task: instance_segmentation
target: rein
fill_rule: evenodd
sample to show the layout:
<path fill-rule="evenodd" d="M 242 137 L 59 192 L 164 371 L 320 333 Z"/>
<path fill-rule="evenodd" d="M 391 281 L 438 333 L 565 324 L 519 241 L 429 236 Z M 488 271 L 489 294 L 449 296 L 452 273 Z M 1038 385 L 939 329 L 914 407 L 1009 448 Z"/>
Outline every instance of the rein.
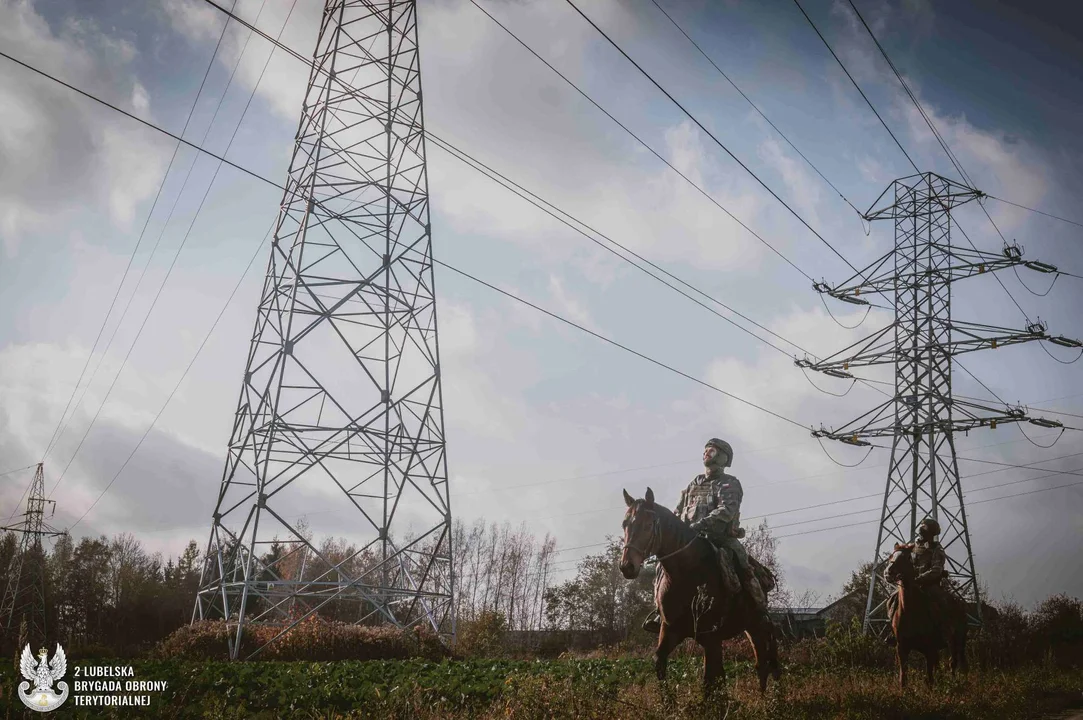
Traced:
<path fill-rule="evenodd" d="M 671 558 L 679 554 L 689 547 L 699 538 L 698 534 L 694 535 L 690 541 L 678 549 L 662 556 L 656 556 L 653 548 L 657 545 L 660 534 L 660 529 L 657 517 L 656 511 L 650 510 L 639 510 L 652 515 L 652 529 L 650 539 L 648 546 L 649 551 L 637 547 L 626 542 L 623 546 L 624 549 L 632 549 L 643 555 L 645 561 L 648 557 L 654 556 L 658 562 Z"/>

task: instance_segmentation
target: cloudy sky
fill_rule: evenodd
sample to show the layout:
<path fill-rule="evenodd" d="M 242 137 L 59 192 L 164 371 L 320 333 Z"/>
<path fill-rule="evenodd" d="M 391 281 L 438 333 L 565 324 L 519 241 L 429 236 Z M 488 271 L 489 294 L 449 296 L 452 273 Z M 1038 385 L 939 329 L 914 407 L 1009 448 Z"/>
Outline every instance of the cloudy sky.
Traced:
<path fill-rule="evenodd" d="M 53 523 L 81 535 L 130 530 L 154 549 L 176 554 L 190 537 L 205 543 L 266 258 L 265 238 L 281 193 L 54 83 L 0 57 L 0 473 L 39 461 L 64 417 L 63 431 L 46 456 L 46 485 L 58 503 Z M 872 550 L 876 524 L 847 525 L 875 518 L 882 488 L 888 456 L 877 449 L 858 468 L 841 468 L 805 430 L 742 404 L 530 310 L 446 270 L 437 271 L 452 510 L 459 518 L 520 523 L 570 549 L 597 543 L 620 530 L 622 487 L 641 497 L 648 484 L 667 505 L 696 473 L 704 439 L 720 435 L 734 445 L 746 517 L 770 514 L 790 585 L 829 597 Z M 853 331 L 836 324 L 802 276 L 554 74 L 469 1 L 419 0 L 426 123 L 430 129 L 571 214 L 811 353 L 825 357 L 891 320 L 876 309 Z M 671 366 L 809 427 L 841 425 L 883 399 L 862 384 L 840 399 L 821 393 L 780 353 L 649 278 L 431 145 L 429 171 L 435 256 Z M 0 1 L 2 51 L 279 182 L 285 178 L 306 75 L 302 65 L 233 22 L 201 0 Z M 1028 4 L 858 0 L 857 5 L 980 190 L 1081 221 L 1083 45 L 1078 18 Z M 900 151 L 792 2 L 659 2 L 849 201 L 866 210 L 895 177 L 913 172 Z M 478 2 L 695 183 L 810 276 L 840 282 L 850 269 L 562 1 Z M 1083 470 L 1083 437 L 1069 430 L 1050 449 L 1037 448 L 1014 426 L 957 438 L 961 457 L 1038 466 L 1032 471 L 961 460 L 978 571 L 993 595 L 1031 603 L 1057 591 L 1083 594 L 1077 551 L 1083 525 L 1083 490 L 1078 477 L 1050 472 Z M 834 247 L 860 268 L 893 242 L 890 223 L 868 227 L 648 0 L 592 0 L 579 6 Z M 805 8 L 919 167 L 955 177 L 955 171 L 845 1 L 807 0 Z M 1083 416 L 1082 365 L 1057 364 L 1036 343 L 964 357 L 964 366 L 1008 402 Z M 1001 230 L 1034 257 L 1083 275 L 1081 228 L 992 201 L 986 206 Z M 307 56 L 314 46 L 320 6 L 313 0 L 238 0 L 237 13 Z M 1029 318 L 1049 321 L 1051 331 L 1079 338 L 1082 281 L 1062 276 L 1046 297 L 1035 297 L 1008 271 L 1002 281 Z M 988 276 L 955 285 L 955 318 L 1021 328 L 1026 316 Z M 317 498 L 304 511 L 317 534 L 350 535 L 352 518 Z M 997 252 L 1002 242 L 978 206 L 961 209 L 955 219 L 979 247 Z M 31 476 L 26 470 L 0 476 L 0 511 L 14 512 Z M 989 392 L 956 368 L 955 392 L 989 398 Z M 833 444 L 825 448 L 843 465 L 860 461 L 864 452 Z M 1058 433 L 1027 425 L 1028 437 L 1047 446 Z M 1043 292 L 1051 278 L 1019 271 L 1032 290 Z M 854 326 L 864 315 L 835 305 L 837 320 Z M 849 384 L 817 376 L 819 388 L 841 394 Z M 166 401 L 197 351 L 200 355 L 167 406 Z M 224 305 L 223 316 L 201 352 L 200 345 Z M 1070 361 L 1076 353 L 1051 346 L 1055 358 Z M 88 373 L 64 412 L 87 358 Z M 1083 417 L 1051 415 L 1083 428 Z M 99 337 L 121 277 L 125 281 Z M 570 562 L 590 547 L 561 553 Z"/>

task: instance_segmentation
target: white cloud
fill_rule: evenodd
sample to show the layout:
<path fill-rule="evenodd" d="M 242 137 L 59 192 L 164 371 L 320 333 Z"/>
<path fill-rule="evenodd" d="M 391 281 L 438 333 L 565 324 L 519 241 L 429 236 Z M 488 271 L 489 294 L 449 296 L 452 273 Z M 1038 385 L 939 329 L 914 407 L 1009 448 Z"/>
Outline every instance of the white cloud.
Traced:
<path fill-rule="evenodd" d="M 155 181 L 164 168 L 164 145 L 160 139 L 133 128 L 130 121 L 110 114 L 70 91 L 16 66 L 0 75 L 0 154 L 6 167 L 20 170 L 0 174 L 0 232 L 7 257 L 14 257 L 27 234 L 57 226 L 72 212 L 105 204 L 113 220 L 124 228 L 130 223 L 135 206 L 154 193 Z M 0 0 L 0 42 L 8 52 L 73 84 L 147 114 L 150 110 L 150 99 L 127 65 L 136 55 L 128 42 L 103 35 L 92 22 L 68 22 L 57 36 L 28 1 Z"/>
<path fill-rule="evenodd" d="M 162 6 L 171 22 L 179 32 L 193 41 L 210 40 L 217 39 L 221 32 L 222 26 L 226 19 L 224 15 L 208 4 L 199 0 L 162 0 Z"/>
<path fill-rule="evenodd" d="M 590 313 L 586 310 L 581 301 L 575 298 L 567 291 L 561 278 L 552 273 L 549 277 L 548 287 L 550 295 L 556 303 L 557 314 L 562 315 L 582 326 L 592 330 L 596 327 Z"/>
<path fill-rule="evenodd" d="M 818 212 L 818 205 L 821 199 L 820 182 L 807 168 L 806 164 L 789 153 L 774 138 L 762 141 L 758 149 L 759 156 L 780 174 L 793 199 L 792 202 L 803 217 L 814 227 L 819 227 L 821 223 Z"/>
<path fill-rule="evenodd" d="M 201 0 L 161 0 L 166 15 L 176 31 L 193 43 L 211 46 L 223 37 L 216 61 L 231 73 L 236 66 L 236 81 L 246 94 L 256 87 L 258 93 L 283 120 L 293 123 L 297 122 L 308 79 L 308 70 L 305 64 L 279 50 L 272 51 L 273 45 L 237 22 L 231 22 L 222 37 L 222 25 L 226 15 Z M 322 4 L 314 2 L 257 2 L 253 0 L 240 0 L 233 9 L 234 14 L 296 51 L 306 59 L 311 55 L 322 14 Z"/>
<path fill-rule="evenodd" d="M 146 115 L 150 107 L 150 98 L 144 86 L 137 81 L 133 85 L 131 104 L 140 115 Z"/>

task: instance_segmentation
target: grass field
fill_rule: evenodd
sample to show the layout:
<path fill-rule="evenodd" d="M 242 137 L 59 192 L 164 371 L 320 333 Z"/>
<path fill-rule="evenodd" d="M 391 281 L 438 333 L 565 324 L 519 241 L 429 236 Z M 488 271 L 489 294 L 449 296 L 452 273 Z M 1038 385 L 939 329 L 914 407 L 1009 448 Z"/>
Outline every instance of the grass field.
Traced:
<path fill-rule="evenodd" d="M 919 678 L 903 693 L 896 688 L 894 674 L 885 670 L 825 670 L 798 666 L 789 668 L 780 685 L 772 684 L 764 697 L 757 690 L 754 672 L 745 662 L 728 666 L 727 698 L 720 706 L 704 706 L 699 689 L 700 660 L 690 656 L 671 662 L 672 695 L 669 704 L 663 701 L 648 657 L 620 659 L 531 661 L 483 660 L 433 662 L 420 660 L 379 661 L 229 663 L 180 661 L 139 661 L 132 663 L 136 680 L 168 680 L 167 691 L 154 695 L 150 710 L 78 708 L 70 698 L 58 716 L 81 718 L 159 717 L 164 718 L 424 718 L 697 718 L 704 717 L 759 718 L 923 718 L 980 719 L 1053 718 L 1071 708 L 1083 707 L 1083 673 L 1042 668 L 1008 672 L 976 671 L 956 680 L 946 676 L 930 689 Z M 8 663 L 0 672 L 0 706 L 6 719 L 29 715 L 12 694 L 18 682 L 13 668 Z M 73 668 L 69 668 L 67 682 L 72 683 Z"/>

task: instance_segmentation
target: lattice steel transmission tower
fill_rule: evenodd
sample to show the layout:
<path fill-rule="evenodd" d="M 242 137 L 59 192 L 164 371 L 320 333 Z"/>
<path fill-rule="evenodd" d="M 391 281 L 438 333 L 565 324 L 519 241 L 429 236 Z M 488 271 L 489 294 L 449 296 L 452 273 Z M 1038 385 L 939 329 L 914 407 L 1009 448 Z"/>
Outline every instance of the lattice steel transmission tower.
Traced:
<path fill-rule="evenodd" d="M 817 282 L 815 290 L 851 304 L 869 305 L 868 296 L 880 294 L 894 304 L 895 322 L 818 363 L 802 358 L 797 364 L 835 377 L 852 378 L 850 371 L 863 366 L 894 364 L 896 388 L 891 399 L 838 429 L 813 431 L 813 435 L 865 446 L 873 438 L 892 438 L 891 456 L 867 599 L 864 628 L 881 634 L 887 626 L 886 589 L 881 571 L 895 544 L 911 542 L 923 517 L 933 516 L 941 526 L 940 540 L 948 556 L 948 573 L 957 592 L 972 605 L 972 622 L 980 623 L 979 593 L 953 436 L 954 432 L 1026 421 L 1046 427 L 1060 427 L 1057 421 L 1029 417 L 1023 407 L 997 407 L 952 396 L 952 358 L 965 353 L 1039 340 L 1079 348 L 1080 342 L 1048 334 L 1044 323 L 1029 321 L 1022 331 L 953 319 L 951 309 L 951 286 L 956 281 L 1021 265 L 1040 272 L 1056 272 L 1055 266 L 1024 260 L 1019 245 L 1006 245 L 1000 255 L 951 245 L 952 209 L 983 196 L 981 192 L 930 172 L 896 180 L 864 216 L 868 220 L 894 220 L 895 248 L 836 287 Z"/>
<path fill-rule="evenodd" d="M 10 531 L 20 534 L 19 543 L 8 565 L 4 594 L 0 604 L 0 619 L 4 625 L 5 639 L 14 641 L 16 634 L 24 635 L 23 642 L 29 642 L 32 648 L 39 648 L 47 639 L 46 568 L 43 539 L 51 537 L 58 537 L 64 534 L 45 522 L 46 508 L 50 509 L 50 517 L 55 511 L 55 501 L 45 498 L 43 464 L 38 463 L 26 501 L 26 508 L 20 521 L 16 524 L 0 528 L 0 531 Z"/>
<path fill-rule="evenodd" d="M 246 624 L 270 622 L 282 633 L 316 611 L 358 623 L 426 624 L 443 634 L 454 633 L 450 504 L 446 464 L 415 0 L 326 0 L 237 409 L 193 618 L 225 618 L 231 627 L 230 657 L 239 657 Z M 334 503 L 359 535 L 354 553 L 330 555 L 295 520 L 306 510 L 322 510 Z"/>

